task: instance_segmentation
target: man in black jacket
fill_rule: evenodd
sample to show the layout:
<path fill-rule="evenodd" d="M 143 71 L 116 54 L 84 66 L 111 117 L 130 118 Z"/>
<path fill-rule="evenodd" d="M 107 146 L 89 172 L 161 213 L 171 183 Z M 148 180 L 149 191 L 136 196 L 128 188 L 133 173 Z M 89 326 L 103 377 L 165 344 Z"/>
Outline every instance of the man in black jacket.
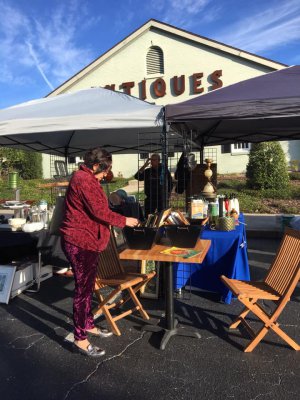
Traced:
<path fill-rule="evenodd" d="M 162 211 L 163 207 L 163 195 L 162 176 L 161 178 L 162 170 L 162 166 L 160 162 L 160 155 L 156 153 L 152 154 L 150 159 L 148 158 L 145 163 L 134 176 L 138 181 L 144 181 L 144 191 L 146 196 L 144 205 L 145 207 L 145 217 L 157 211 Z M 168 198 L 170 194 L 172 189 L 172 179 L 169 171 L 167 171 L 168 187 Z M 146 168 L 150 165 L 150 168 Z"/>

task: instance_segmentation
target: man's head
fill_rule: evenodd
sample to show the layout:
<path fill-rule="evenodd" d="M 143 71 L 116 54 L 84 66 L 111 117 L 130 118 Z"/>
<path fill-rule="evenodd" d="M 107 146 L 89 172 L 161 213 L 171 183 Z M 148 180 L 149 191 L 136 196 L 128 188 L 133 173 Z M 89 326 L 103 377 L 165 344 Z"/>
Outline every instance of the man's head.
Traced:
<path fill-rule="evenodd" d="M 151 167 L 157 169 L 159 167 L 160 161 L 160 155 L 156 153 L 152 154 L 150 159 L 151 165 Z"/>

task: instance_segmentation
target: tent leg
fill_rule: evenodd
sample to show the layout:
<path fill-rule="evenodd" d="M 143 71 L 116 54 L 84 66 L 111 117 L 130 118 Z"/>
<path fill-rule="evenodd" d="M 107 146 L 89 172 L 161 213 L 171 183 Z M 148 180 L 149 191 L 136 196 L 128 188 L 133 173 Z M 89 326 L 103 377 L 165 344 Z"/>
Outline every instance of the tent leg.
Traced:
<path fill-rule="evenodd" d="M 161 135 L 162 155 L 162 168 L 161 183 L 163 187 L 163 202 L 162 206 L 165 210 L 168 206 L 168 172 L 167 174 L 168 168 L 168 156 L 167 149 L 168 145 L 167 140 L 167 127 L 165 117 L 165 111 L 163 108 L 164 116 L 164 120 L 163 127 Z"/>

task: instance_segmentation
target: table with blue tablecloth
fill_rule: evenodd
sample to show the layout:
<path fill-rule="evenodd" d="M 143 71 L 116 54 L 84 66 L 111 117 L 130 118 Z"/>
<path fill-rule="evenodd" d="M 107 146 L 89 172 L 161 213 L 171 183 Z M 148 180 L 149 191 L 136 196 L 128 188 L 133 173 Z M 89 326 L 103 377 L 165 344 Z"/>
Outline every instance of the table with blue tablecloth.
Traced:
<path fill-rule="evenodd" d="M 211 240 L 211 246 L 203 263 L 201 264 L 189 264 L 179 263 L 174 266 L 174 282 L 176 290 L 190 284 L 193 287 L 213 292 L 219 293 L 222 301 L 229 304 L 232 298 L 232 294 L 220 280 L 220 276 L 224 275 L 230 278 L 245 280 L 249 280 L 250 276 L 247 251 L 246 233 L 243 214 L 239 216 L 240 224 L 236 226 L 235 230 L 229 232 L 213 230 L 206 226 L 202 232 L 201 238 Z"/>

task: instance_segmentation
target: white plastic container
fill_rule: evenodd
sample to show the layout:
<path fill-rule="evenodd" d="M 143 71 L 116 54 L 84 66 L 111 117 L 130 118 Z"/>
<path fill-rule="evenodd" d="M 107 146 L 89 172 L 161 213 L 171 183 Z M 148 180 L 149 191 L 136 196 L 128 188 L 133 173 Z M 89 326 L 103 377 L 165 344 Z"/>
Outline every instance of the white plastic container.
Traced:
<path fill-rule="evenodd" d="M 191 218 L 194 219 L 203 219 L 204 217 L 204 203 L 202 199 L 193 199 L 191 202 Z"/>

